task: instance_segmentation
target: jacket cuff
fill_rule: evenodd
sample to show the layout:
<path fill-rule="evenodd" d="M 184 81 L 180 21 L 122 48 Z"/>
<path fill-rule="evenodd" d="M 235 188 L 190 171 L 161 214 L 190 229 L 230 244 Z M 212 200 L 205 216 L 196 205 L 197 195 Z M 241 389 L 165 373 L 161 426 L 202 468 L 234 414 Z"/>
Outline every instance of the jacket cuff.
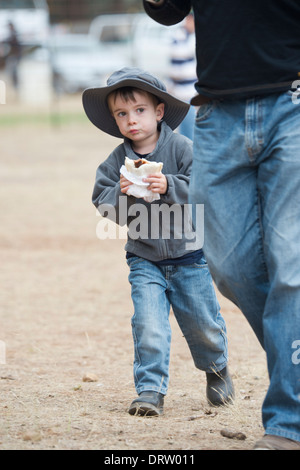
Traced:
<path fill-rule="evenodd" d="M 176 24 L 180 22 L 187 16 L 191 9 L 191 1 L 173 0 L 164 0 L 162 4 L 156 5 L 150 3 L 146 0 L 143 0 L 144 8 L 146 12 L 152 19 L 161 24 L 168 26 Z"/>

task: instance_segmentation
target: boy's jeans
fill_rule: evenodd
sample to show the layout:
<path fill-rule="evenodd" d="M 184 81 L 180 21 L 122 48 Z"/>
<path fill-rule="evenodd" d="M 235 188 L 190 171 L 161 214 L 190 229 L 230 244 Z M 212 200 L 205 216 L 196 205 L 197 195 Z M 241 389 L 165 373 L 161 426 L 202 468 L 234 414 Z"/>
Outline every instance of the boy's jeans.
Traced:
<path fill-rule="evenodd" d="M 193 140 L 194 136 L 194 129 L 195 113 L 195 109 L 194 107 L 190 107 L 189 111 L 179 127 L 179 133 Z"/>
<path fill-rule="evenodd" d="M 205 235 L 204 250 L 212 275 L 222 293 L 238 305 L 252 326 L 267 355 L 270 384 L 263 406 L 263 423 L 267 434 L 277 435 L 300 441 L 300 104 L 293 103 L 291 92 L 243 100 L 233 100 L 215 101 L 201 106 L 196 119 L 193 170 L 190 188 L 190 202 L 204 204 Z"/>
<path fill-rule="evenodd" d="M 134 377 L 137 394 L 151 390 L 166 394 L 168 389 L 171 334 L 169 319 L 170 306 L 172 306 L 174 314 L 190 349 L 196 367 L 204 371 L 209 372 L 222 370 L 227 365 L 227 340 L 225 323 L 219 311 L 219 306 L 212 283 L 212 279 L 205 259 L 202 257 L 201 263 L 187 266 L 167 266 L 159 267 L 150 261 L 137 257 L 132 257 L 127 260 L 130 269 L 129 280 L 132 287 L 132 298 L 134 305 L 134 314 L 132 318 L 132 328 L 134 343 Z"/>

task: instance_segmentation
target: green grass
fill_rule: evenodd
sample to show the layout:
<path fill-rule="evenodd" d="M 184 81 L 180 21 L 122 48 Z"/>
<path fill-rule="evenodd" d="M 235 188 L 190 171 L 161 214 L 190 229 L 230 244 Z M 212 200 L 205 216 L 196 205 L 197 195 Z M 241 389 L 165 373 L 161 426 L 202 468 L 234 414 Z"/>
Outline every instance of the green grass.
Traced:
<path fill-rule="evenodd" d="M 0 127 L 7 127 L 30 124 L 37 125 L 43 125 L 47 124 L 54 125 L 63 125 L 75 123 L 88 123 L 88 120 L 84 113 L 71 113 L 47 112 L 49 113 L 42 112 L 44 113 L 32 114 L 9 114 L 0 116 Z"/>

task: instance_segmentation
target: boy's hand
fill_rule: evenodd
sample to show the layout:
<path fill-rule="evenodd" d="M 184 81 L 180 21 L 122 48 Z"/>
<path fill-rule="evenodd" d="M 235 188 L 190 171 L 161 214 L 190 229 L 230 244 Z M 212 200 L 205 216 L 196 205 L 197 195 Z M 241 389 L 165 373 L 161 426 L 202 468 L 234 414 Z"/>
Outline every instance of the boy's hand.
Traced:
<path fill-rule="evenodd" d="M 165 175 L 161 173 L 158 174 L 150 175 L 146 178 L 143 179 L 143 181 L 149 183 L 148 189 L 155 193 L 164 194 L 167 192 L 168 184 L 167 179 Z"/>
<path fill-rule="evenodd" d="M 122 175 L 121 174 L 120 180 L 120 184 L 121 192 L 123 193 L 127 193 L 129 186 L 133 184 L 133 183 L 128 180 Z"/>

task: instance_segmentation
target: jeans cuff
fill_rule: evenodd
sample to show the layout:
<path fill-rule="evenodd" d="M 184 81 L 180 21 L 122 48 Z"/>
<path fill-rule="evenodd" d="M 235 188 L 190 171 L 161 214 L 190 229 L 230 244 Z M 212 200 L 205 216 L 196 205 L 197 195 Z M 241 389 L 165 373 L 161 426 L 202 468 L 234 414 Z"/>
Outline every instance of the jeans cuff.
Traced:
<path fill-rule="evenodd" d="M 151 391 L 159 393 L 165 396 L 167 393 L 167 389 L 163 388 L 161 388 L 150 386 L 143 387 L 139 388 L 136 389 L 138 395 L 143 392 Z"/>
<path fill-rule="evenodd" d="M 200 370 L 206 373 L 215 373 L 219 372 L 224 369 L 228 365 L 228 361 L 225 361 L 225 362 L 218 366 L 214 365 L 216 364 L 212 365 L 211 365 L 207 367 L 200 367 L 196 366 L 198 370 Z"/>
<path fill-rule="evenodd" d="M 288 431 L 283 429 L 280 429 L 276 427 L 277 428 L 266 428 L 265 430 L 265 434 L 274 435 L 279 437 L 283 437 L 291 440 L 298 441 L 300 442 L 300 434 L 293 432 Z"/>

